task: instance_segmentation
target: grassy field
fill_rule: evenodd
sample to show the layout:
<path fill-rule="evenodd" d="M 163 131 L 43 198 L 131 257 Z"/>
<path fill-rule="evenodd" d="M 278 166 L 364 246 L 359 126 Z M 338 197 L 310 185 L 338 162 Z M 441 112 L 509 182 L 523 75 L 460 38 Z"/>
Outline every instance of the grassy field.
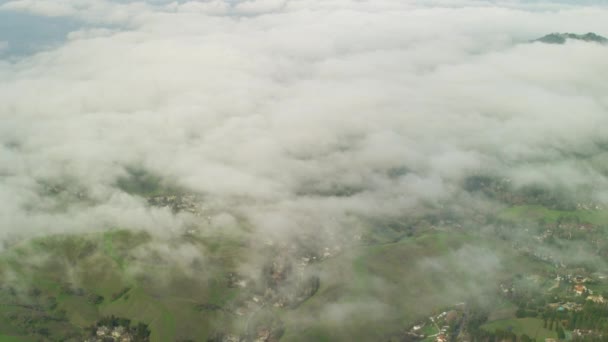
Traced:
<path fill-rule="evenodd" d="M 608 224 L 608 210 L 598 210 L 590 211 L 584 210 L 566 211 L 554 210 L 538 205 L 522 205 L 520 206 L 514 206 L 503 211 L 499 216 L 501 218 L 507 220 L 516 220 L 518 221 L 524 219 L 539 220 L 543 220 L 548 223 L 556 222 L 561 218 L 579 219 L 581 223 L 589 223 L 597 225 L 603 225 Z"/>
<path fill-rule="evenodd" d="M 542 319 L 534 318 L 520 318 L 518 319 L 508 319 L 495 321 L 482 326 L 482 329 L 492 332 L 499 329 L 512 332 L 519 336 L 525 334 L 532 338 L 540 341 L 546 338 L 557 338 L 557 333 L 542 327 L 544 323 Z"/>
<path fill-rule="evenodd" d="M 4 335 L 0 334 L 0 342 L 32 342 L 36 340 L 32 338 L 14 336 Z"/>
<path fill-rule="evenodd" d="M 506 319 L 513 318 L 517 309 L 516 305 L 506 300 L 501 300 L 503 301 L 498 301 L 497 305 L 491 310 L 488 319 L 489 322 Z"/>
<path fill-rule="evenodd" d="M 391 244 L 360 247 L 338 258 L 326 261 L 322 271 L 331 273 L 332 277 L 326 277 L 318 293 L 295 312 L 289 312 L 288 327 L 284 341 L 337 340 L 383 340 L 388 332 L 399 331 L 424 314 L 450 304 L 454 304 L 457 299 L 452 296 L 443 293 L 444 289 L 441 283 L 433 280 L 440 275 L 425 271 L 424 266 L 418 264 L 416 260 L 441 256 L 464 245 L 465 237 L 439 234 Z M 317 317 L 311 324 L 306 324 L 305 316 Z"/>
<path fill-rule="evenodd" d="M 159 243 L 147 233 L 121 230 L 107 232 L 74 236 L 60 235 L 31 240 L 12 247 L 0 256 L 0 270 L 5 275 L 0 282 L 0 332 L 12 338 L 38 338 L 48 330 L 58 334 L 53 338 L 68 341 L 103 316 L 113 315 L 148 324 L 152 332 L 151 341 L 173 341 L 183 339 L 204 340 L 219 327 L 242 333 L 247 330 L 250 320 L 283 321 L 285 332 L 282 341 L 368 341 L 383 340 L 427 315 L 472 298 L 494 298 L 497 283 L 518 273 L 543 273 L 548 266 L 513 253 L 509 245 L 500 240 L 474 234 L 429 231 L 421 235 L 377 245 L 354 246 L 332 258 L 309 266 L 310 272 L 318 274 L 321 280 L 318 293 L 294 309 L 264 308 L 250 315 L 238 316 L 226 310 L 199 310 L 200 303 L 225 308 L 249 293 L 239 288 L 227 288 L 226 277 L 229 272 L 236 272 L 248 254 L 248 246 L 236 236 L 186 236 L 176 240 Z M 187 248 L 189 255 L 199 253 L 205 260 L 185 265 L 172 256 L 182 248 Z M 31 298 L 25 304 L 21 298 Z"/>
<path fill-rule="evenodd" d="M 387 340 L 387 332 L 400 332 L 419 319 L 433 312 L 437 313 L 446 307 L 474 298 L 491 300 L 495 299 L 495 289 L 501 277 L 508 278 L 519 272 L 533 272 L 544 271 L 547 265 L 529 260 L 519 260 L 515 262 L 502 262 L 515 258 L 509 248 L 498 241 L 460 233 L 449 233 L 435 232 L 390 244 L 360 247 L 340 257 L 323 263 L 323 272 L 329 272 L 333 277 L 326 277 L 318 293 L 295 312 L 289 312 L 285 341 L 336 340 L 363 340 L 368 341 Z M 494 260 L 486 266 L 471 267 L 473 262 L 478 262 L 483 258 Z M 513 308 L 505 305 L 506 311 L 513 312 Z M 313 322 L 305 317 L 314 317 Z"/>
<path fill-rule="evenodd" d="M 0 271 L 4 275 L 0 280 L 0 334 L 0 341 L 27 340 L 31 337 L 37 340 L 51 330 L 55 340 L 80 340 L 85 328 L 93 324 L 103 316 L 113 315 L 148 324 L 152 332 L 151 341 L 167 341 L 208 336 L 221 313 L 215 312 L 202 312 L 196 309 L 197 305 L 203 303 L 225 304 L 238 295 L 238 289 L 225 287 L 225 273 L 230 271 L 230 262 L 218 262 L 218 267 L 206 268 L 198 273 L 182 269 L 154 249 L 154 242 L 149 234 L 120 230 L 110 232 L 75 236 L 60 235 L 31 240 L 17 245 L 2 254 L 0 261 Z M 216 248 L 212 255 L 221 260 L 226 253 L 234 263 L 239 257 L 239 245 L 227 240 L 223 248 Z M 188 247 L 204 255 L 207 251 L 204 241 L 188 241 Z M 177 250 L 184 241 L 179 241 L 175 244 Z"/>
<path fill-rule="evenodd" d="M 143 259 L 134 257 L 132 252 L 155 241 L 148 234 L 122 231 L 82 236 L 55 236 L 19 245 L 4 255 L 0 267 L 11 269 L 22 291 L 32 291 L 31 284 L 35 284 L 38 300 L 46 315 L 65 315 L 65 322 L 61 329 L 67 336 L 79 332 L 103 316 L 114 315 L 149 324 L 154 342 L 190 338 L 197 340 L 209 335 L 216 326 L 232 326 L 245 330 L 244 319 L 218 311 L 201 311 L 196 309 L 197 304 L 206 303 L 222 306 L 228 305 L 239 296 L 239 289 L 227 288 L 224 282 L 226 272 L 236 265 L 244 247 L 233 239 L 223 241 L 191 238 L 186 242 L 198 248 L 214 261 L 198 274 L 188 274 L 173 264 L 159 261 L 162 257 L 152 252 Z M 283 310 L 280 314 L 264 309 L 258 314 L 280 316 L 285 322 L 285 341 L 334 340 L 379 340 L 406 327 L 423 316 L 475 296 L 491 296 L 498 280 L 497 275 L 507 277 L 521 270 L 522 263 L 531 273 L 540 270 L 545 265 L 518 259 L 501 242 L 460 233 L 432 232 L 424 235 L 387 244 L 355 247 L 322 263 L 310 267 L 322 277 L 321 286 L 317 294 L 294 310 Z M 17 321 L 12 327 L 11 335 L 28 336 L 49 325 L 40 320 L 31 331 Z M 34 311 L 0 304 L 0 316 L 36 316 Z M 488 268 L 471 267 L 471 263 L 484 257 L 496 258 Z M 104 297 L 100 303 L 90 302 L 91 295 Z M 54 297 L 55 307 L 44 304 Z M 4 291 L 6 301 L 14 300 Z"/>

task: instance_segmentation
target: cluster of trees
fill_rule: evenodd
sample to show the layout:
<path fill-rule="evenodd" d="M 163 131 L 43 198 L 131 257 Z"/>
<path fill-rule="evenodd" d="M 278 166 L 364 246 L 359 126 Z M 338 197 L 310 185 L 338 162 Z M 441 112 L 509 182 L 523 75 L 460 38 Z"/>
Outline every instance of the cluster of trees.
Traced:
<path fill-rule="evenodd" d="M 472 339 L 473 341 L 494 342 L 504 342 L 508 341 L 515 342 L 534 342 L 537 340 L 525 334 L 519 335 L 519 336 L 511 331 L 501 329 L 497 329 L 494 331 L 478 330 L 471 334 Z M 558 326 L 557 331 L 558 339 L 562 340 L 566 338 L 564 329 L 560 326 Z"/>
<path fill-rule="evenodd" d="M 71 284 L 66 283 L 62 285 L 61 290 L 61 294 L 72 296 L 77 296 L 86 297 L 87 301 L 95 305 L 100 304 L 104 301 L 104 297 L 100 295 L 91 292 L 87 292 L 84 288 L 73 288 Z"/>
<path fill-rule="evenodd" d="M 550 320 L 546 315 L 543 319 L 544 320 L 543 327 L 550 330 L 555 330 L 559 339 L 565 339 L 565 332 L 563 328 L 563 325 L 565 321 L 559 319 L 555 313 L 551 316 Z"/>
<path fill-rule="evenodd" d="M 581 311 L 571 311 L 565 310 L 561 311 L 557 311 L 553 309 L 547 308 L 541 314 L 543 321 L 543 327 L 556 332 L 558 339 L 562 340 L 566 338 L 565 330 L 581 330 L 587 333 L 583 336 L 574 336 L 574 340 L 595 341 L 608 341 L 608 304 L 599 304 L 587 301 L 582 307 Z M 514 341 L 522 341 L 526 338 L 521 335 L 518 340 L 511 338 L 510 332 L 504 332 L 498 331 L 494 333 L 485 332 L 478 334 L 481 340 L 490 341 L 493 339 L 499 340 L 501 338 Z M 539 315 L 536 311 L 530 316 L 526 316 L 530 311 L 520 307 L 516 313 L 517 317 L 535 317 Z"/>
<path fill-rule="evenodd" d="M 490 336 L 487 331 L 481 329 L 481 326 L 487 322 L 489 316 L 489 312 L 484 308 L 475 304 L 471 304 L 467 309 L 467 317 L 465 329 L 468 331 L 474 341 L 486 341 Z"/>
<path fill-rule="evenodd" d="M 527 282 L 521 274 L 517 274 L 514 278 L 513 282 L 514 282 L 516 290 L 509 295 L 509 300 L 513 303 L 518 306 L 518 310 L 516 312 L 516 317 L 520 318 L 529 317 L 539 317 L 544 311 L 547 303 L 550 299 L 544 293 L 540 288 Z"/>
<path fill-rule="evenodd" d="M 104 297 L 103 296 L 92 293 L 89 293 L 87 296 L 87 300 L 91 303 L 96 305 L 100 304 L 104 301 Z"/>
<path fill-rule="evenodd" d="M 112 301 L 114 301 L 120 298 L 129 292 L 131 288 L 129 287 L 124 287 L 119 291 L 115 293 L 114 292 L 111 296 Z"/>
<path fill-rule="evenodd" d="M 515 314 L 517 318 L 534 317 L 538 317 L 539 313 L 537 310 L 530 310 L 522 308 L 518 308 Z"/>
<path fill-rule="evenodd" d="M 493 332 L 482 330 L 478 331 L 474 334 L 471 335 L 473 341 L 494 342 L 504 342 L 508 341 L 513 342 L 536 342 L 536 339 L 534 339 L 525 334 L 518 336 L 512 332 L 500 329 L 498 329 Z"/>
<path fill-rule="evenodd" d="M 593 330 L 605 332 L 608 337 L 608 305 L 604 304 L 599 304 L 588 302 L 583 306 L 583 310 L 578 312 L 574 312 L 570 314 L 569 327 L 572 330 L 576 329 Z"/>

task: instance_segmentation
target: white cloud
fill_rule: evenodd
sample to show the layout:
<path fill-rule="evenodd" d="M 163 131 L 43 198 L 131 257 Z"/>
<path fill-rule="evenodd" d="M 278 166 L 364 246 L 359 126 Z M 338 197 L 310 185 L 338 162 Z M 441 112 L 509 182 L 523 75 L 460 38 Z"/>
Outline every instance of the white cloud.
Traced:
<path fill-rule="evenodd" d="M 146 209 L 141 200 L 120 193 L 113 185 L 127 165 L 136 164 L 206 195 L 215 206 L 244 214 L 261 229 L 290 231 L 322 226 L 340 226 L 354 215 L 369 216 L 402 214 L 421 201 L 447 200 L 457 193 L 462 176 L 480 170 L 500 170 L 521 180 L 538 179 L 526 166 L 544 159 L 556 183 L 573 179 L 606 187 L 606 177 L 579 164 L 556 162 L 566 154 L 592 150 L 605 139 L 601 127 L 607 126 L 607 47 L 574 42 L 564 46 L 525 43 L 529 40 L 553 31 L 608 32 L 607 9 L 567 7 L 560 11 L 527 11 L 523 5 L 506 7 L 476 3 L 469 7 L 424 5 L 386 1 L 248 1 L 235 4 L 217 1 L 152 6 L 141 3 L 115 4 L 101 0 L 49 2 L 19 0 L 4 4 L 3 9 L 26 10 L 45 15 L 66 15 L 92 21 L 125 23 L 125 30 L 85 30 L 72 33 L 60 48 L 0 66 L 0 176 L 0 197 L 2 201 L 0 231 L 7 233 L 20 226 L 22 231 L 100 227 L 111 225 L 163 228 L 184 223 L 185 218 Z M 88 189 L 97 204 L 63 213 L 36 213 L 31 203 L 47 201 L 36 192 L 38 180 L 68 178 Z M 405 174 L 392 175 L 401 168 Z"/>

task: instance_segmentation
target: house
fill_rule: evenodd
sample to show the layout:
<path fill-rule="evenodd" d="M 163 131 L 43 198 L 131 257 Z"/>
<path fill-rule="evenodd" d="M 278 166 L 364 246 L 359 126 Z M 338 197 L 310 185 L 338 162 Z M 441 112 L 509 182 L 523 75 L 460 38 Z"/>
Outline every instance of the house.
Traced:
<path fill-rule="evenodd" d="M 602 295 L 589 295 L 587 298 L 587 300 L 589 300 L 595 303 L 599 304 L 603 304 L 605 303 L 605 299 L 604 298 Z"/>
<path fill-rule="evenodd" d="M 436 338 L 435 342 L 447 342 L 448 340 L 446 335 L 444 334 L 439 334 Z"/>
<path fill-rule="evenodd" d="M 567 302 L 562 304 L 563 305 L 561 306 L 570 311 L 581 311 L 582 309 L 582 305 L 572 302 Z"/>
<path fill-rule="evenodd" d="M 266 328 L 263 328 L 259 330 L 258 329 L 257 338 L 253 341 L 258 342 L 262 342 L 267 341 L 269 340 L 271 336 L 271 332 L 270 329 Z"/>
<path fill-rule="evenodd" d="M 100 328 L 99 326 L 96 332 L 96 335 L 101 337 L 104 336 L 108 335 L 110 333 L 110 329 L 109 328 L 105 326 L 101 326 Z"/>
<path fill-rule="evenodd" d="M 576 284 L 574 287 L 574 291 L 576 295 L 580 296 L 581 295 L 587 290 L 586 286 L 585 286 L 581 284 Z"/>

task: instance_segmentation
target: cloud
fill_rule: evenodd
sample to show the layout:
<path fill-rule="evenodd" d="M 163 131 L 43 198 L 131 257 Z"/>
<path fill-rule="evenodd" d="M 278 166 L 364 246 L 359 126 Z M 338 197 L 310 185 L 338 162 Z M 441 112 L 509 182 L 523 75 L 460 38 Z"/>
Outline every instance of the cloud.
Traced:
<path fill-rule="evenodd" d="M 41 232 L 101 228 L 111 226 L 147 227 L 159 231 L 188 224 L 193 218 L 147 207 L 144 199 L 125 193 L 115 185 L 128 167 L 137 167 L 205 196 L 212 217 L 244 217 L 260 231 L 289 235 L 295 231 L 346 229 L 355 217 L 400 216 L 422 205 L 435 204 L 457 198 L 464 176 L 481 171 L 499 172 L 521 184 L 546 180 L 568 186 L 606 184 L 606 177 L 594 164 L 580 163 L 569 157 L 585 152 L 600 153 L 608 103 L 605 80 L 607 49 L 599 45 L 573 42 L 561 47 L 526 42 L 552 31 L 607 33 L 606 8 L 563 6 L 557 11 L 524 5 L 503 6 L 486 2 L 434 2 L 296 1 L 192 2 L 164 4 L 133 3 L 17 0 L 5 3 L 2 10 L 27 11 L 41 15 L 74 17 L 93 23 L 121 23 L 113 29 L 85 28 L 71 33 L 63 46 L 0 66 L 0 159 L 0 184 L 2 200 L 0 231 L 6 234 Z M 41 183 L 67 182 L 85 189 L 91 201 L 67 210 L 54 210 L 57 200 L 41 195 Z"/>

